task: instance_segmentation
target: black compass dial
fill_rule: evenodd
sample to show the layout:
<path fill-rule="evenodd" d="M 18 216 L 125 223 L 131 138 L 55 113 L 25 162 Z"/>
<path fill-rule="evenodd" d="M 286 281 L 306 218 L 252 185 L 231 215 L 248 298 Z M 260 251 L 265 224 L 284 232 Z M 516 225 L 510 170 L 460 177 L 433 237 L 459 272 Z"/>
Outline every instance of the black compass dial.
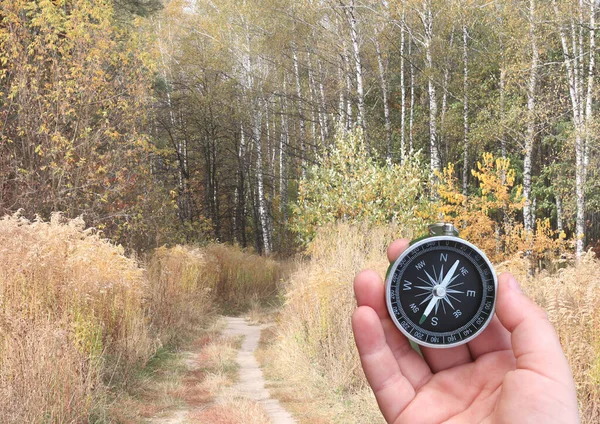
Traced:
<path fill-rule="evenodd" d="M 457 237 L 439 236 L 420 241 L 409 247 L 394 264 L 388 276 L 386 291 L 388 307 L 395 323 L 409 338 L 422 345 L 442 347 L 465 343 L 473 338 L 483 330 L 493 315 L 497 285 L 494 271 L 484 254 L 474 246 Z"/>

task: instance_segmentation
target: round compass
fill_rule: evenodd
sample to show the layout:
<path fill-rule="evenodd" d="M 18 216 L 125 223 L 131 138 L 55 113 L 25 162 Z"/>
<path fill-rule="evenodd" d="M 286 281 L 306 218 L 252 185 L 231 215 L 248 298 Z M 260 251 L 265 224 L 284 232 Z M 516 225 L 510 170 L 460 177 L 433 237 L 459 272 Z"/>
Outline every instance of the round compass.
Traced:
<path fill-rule="evenodd" d="M 472 244 L 458 237 L 458 232 L 452 224 L 435 224 L 429 227 L 432 235 L 414 241 L 390 267 L 386 281 L 386 299 L 388 310 L 396 326 L 410 339 L 420 345 L 431 347 L 452 347 L 468 342 L 481 333 L 489 323 L 494 313 L 497 288 L 497 277 L 490 262 L 482 251 Z"/>

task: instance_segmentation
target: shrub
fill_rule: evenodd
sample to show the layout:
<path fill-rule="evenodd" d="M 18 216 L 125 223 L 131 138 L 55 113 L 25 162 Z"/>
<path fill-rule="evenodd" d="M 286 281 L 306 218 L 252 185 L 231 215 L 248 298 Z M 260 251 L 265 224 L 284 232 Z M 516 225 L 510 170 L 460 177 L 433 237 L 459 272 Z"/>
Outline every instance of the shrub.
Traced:
<path fill-rule="evenodd" d="M 558 234 L 552 230 L 549 219 L 537 220 L 535 230 L 531 232 L 525 231 L 522 223 L 518 221 L 518 214 L 523 208 L 524 200 L 521 186 L 515 186 L 515 171 L 511 168 L 509 159 L 497 158 L 485 152 L 472 173 L 478 182 L 477 192 L 469 195 L 463 194 L 454 172 L 454 167 L 451 163 L 438 175 L 439 181 L 437 188 L 439 196 L 438 213 L 446 221 L 454 223 L 460 232 L 460 236 L 480 247 L 493 262 L 499 262 L 512 257 L 518 253 L 527 254 L 533 264 L 541 267 L 542 262 L 554 259 L 565 250 L 564 233 Z"/>
<path fill-rule="evenodd" d="M 310 168 L 306 177 L 299 182 L 298 202 L 293 207 L 293 230 L 298 233 L 303 243 L 310 242 L 319 226 L 337 221 L 365 223 L 383 225 L 393 221 L 411 227 L 419 227 L 423 228 L 432 211 L 432 204 L 426 195 L 428 172 L 420 163 L 416 157 L 407 158 L 402 165 L 393 163 L 381 164 L 377 163 L 368 151 L 360 127 L 348 132 L 339 126 L 333 145 L 328 153 L 318 159 L 318 164 Z"/>

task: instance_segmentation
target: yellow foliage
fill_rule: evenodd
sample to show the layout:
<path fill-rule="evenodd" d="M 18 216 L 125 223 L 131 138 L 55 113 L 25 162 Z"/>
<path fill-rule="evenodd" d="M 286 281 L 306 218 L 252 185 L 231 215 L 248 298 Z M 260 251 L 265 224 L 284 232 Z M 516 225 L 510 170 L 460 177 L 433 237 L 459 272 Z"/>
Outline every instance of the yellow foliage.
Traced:
<path fill-rule="evenodd" d="M 552 231 L 549 219 L 538 220 L 535 231 L 531 234 L 525 231 L 522 224 L 517 219 L 517 213 L 522 210 L 524 203 L 521 186 L 515 186 L 515 173 L 508 158 L 495 158 L 489 153 L 484 153 L 471 174 L 478 180 L 478 192 L 468 196 L 463 194 L 451 163 L 438 174 L 439 182 L 437 189 L 439 196 L 438 212 L 446 221 L 454 223 L 459 230 L 462 237 L 472 242 L 484 250 L 492 262 L 500 262 L 518 253 L 530 255 L 536 266 L 541 266 L 542 261 L 556 257 L 565 247 L 564 238 Z"/>

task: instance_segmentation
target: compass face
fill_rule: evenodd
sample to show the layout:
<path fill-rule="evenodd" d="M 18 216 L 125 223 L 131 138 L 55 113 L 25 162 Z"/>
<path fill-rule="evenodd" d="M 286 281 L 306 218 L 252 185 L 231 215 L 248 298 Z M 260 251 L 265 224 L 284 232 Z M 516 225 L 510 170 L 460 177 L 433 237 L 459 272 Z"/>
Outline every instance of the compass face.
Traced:
<path fill-rule="evenodd" d="M 457 237 L 449 236 L 435 236 L 419 241 L 408 248 L 391 267 L 386 283 L 386 299 L 389 312 L 396 325 L 406 336 L 420 345 L 432 347 L 449 347 L 466 343 L 481 333 L 493 316 L 496 298 L 497 280 L 493 268 L 483 252 L 470 243 Z"/>

